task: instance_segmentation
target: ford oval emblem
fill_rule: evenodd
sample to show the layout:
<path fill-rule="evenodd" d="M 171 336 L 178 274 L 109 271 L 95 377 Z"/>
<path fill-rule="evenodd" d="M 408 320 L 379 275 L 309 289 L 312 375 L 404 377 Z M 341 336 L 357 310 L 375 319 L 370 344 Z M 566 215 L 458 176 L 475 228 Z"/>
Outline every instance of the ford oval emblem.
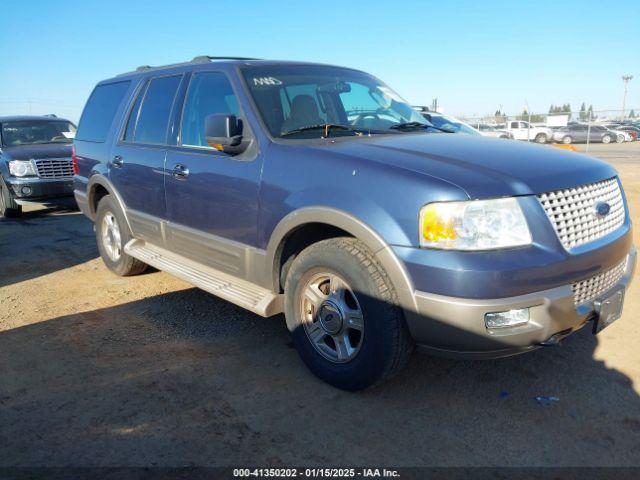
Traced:
<path fill-rule="evenodd" d="M 599 218 L 603 218 L 609 214 L 611 207 L 607 202 L 602 201 L 595 203 L 595 215 Z"/>

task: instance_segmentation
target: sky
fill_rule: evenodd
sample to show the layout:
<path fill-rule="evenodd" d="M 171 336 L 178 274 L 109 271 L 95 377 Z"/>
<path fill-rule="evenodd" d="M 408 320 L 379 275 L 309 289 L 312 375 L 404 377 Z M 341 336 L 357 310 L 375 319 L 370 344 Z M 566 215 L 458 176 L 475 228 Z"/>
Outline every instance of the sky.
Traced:
<path fill-rule="evenodd" d="M 519 114 L 527 104 L 531 112 L 547 112 L 551 104 L 570 104 L 576 111 L 584 101 L 596 110 L 621 109 L 624 88 L 621 75 L 635 75 L 628 85 L 627 107 L 640 111 L 640 6 L 637 0 L 607 2 L 585 0 L 551 1 L 441 1 L 413 0 L 385 1 L 269 1 L 160 0 L 150 1 L 0 0 L 3 21 L 0 30 L 0 115 L 54 113 L 77 121 L 87 98 L 96 82 L 143 65 L 158 65 L 188 60 L 197 55 L 240 56 L 321 62 L 360 69 L 378 76 L 414 105 L 429 105 L 435 97 L 446 114 L 473 116 L 495 112 L 500 106 L 508 114 Z"/>

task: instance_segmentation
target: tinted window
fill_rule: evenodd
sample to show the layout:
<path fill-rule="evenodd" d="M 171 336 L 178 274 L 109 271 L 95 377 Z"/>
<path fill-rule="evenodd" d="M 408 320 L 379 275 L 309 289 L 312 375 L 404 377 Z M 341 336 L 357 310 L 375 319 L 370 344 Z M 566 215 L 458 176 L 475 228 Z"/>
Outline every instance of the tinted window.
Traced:
<path fill-rule="evenodd" d="M 67 121 L 53 120 L 31 120 L 27 121 L 6 122 L 0 125 L 2 134 L 3 146 L 10 146 L 59 143 L 72 143 L 77 128 L 71 123 Z"/>
<path fill-rule="evenodd" d="M 88 101 L 84 109 L 77 132 L 76 138 L 80 140 L 99 142 L 105 141 L 114 116 L 130 84 L 129 81 L 101 85 L 95 88 Z"/>
<path fill-rule="evenodd" d="M 511 122 L 511 128 L 514 129 L 518 129 L 519 127 L 518 122 Z"/>
<path fill-rule="evenodd" d="M 150 82 L 145 95 L 135 128 L 134 141 L 142 143 L 148 143 L 161 144 L 166 142 L 167 128 L 172 105 L 181 77 L 177 76 L 163 77 L 154 79 Z"/>
<path fill-rule="evenodd" d="M 208 115 L 217 113 L 239 115 L 239 109 L 237 99 L 225 74 L 214 72 L 195 74 L 191 79 L 183 112 L 181 130 L 181 144 L 187 146 L 208 147 L 205 137 L 204 126 L 205 119 Z"/>
<path fill-rule="evenodd" d="M 145 95 L 146 91 L 146 84 L 144 87 L 140 89 L 138 95 L 129 115 L 125 132 L 122 140 L 133 140 L 136 123 L 137 121 L 141 103 Z"/>

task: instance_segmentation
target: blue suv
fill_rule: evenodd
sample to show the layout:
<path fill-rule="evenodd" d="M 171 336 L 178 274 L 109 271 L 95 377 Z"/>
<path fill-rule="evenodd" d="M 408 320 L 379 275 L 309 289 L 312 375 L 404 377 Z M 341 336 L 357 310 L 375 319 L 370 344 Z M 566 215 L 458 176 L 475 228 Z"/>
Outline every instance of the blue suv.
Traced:
<path fill-rule="evenodd" d="M 358 390 L 383 381 L 401 369 L 415 345 L 438 355 L 493 359 L 553 344 L 588 324 L 595 334 L 619 317 L 636 261 L 628 209 L 621 184 L 613 167 L 583 155 L 542 146 L 448 133 L 433 125 L 382 81 L 362 71 L 318 64 L 234 58 L 197 57 L 190 62 L 154 68 L 146 66 L 98 83 L 85 106 L 74 143 L 74 195 L 83 212 L 94 221 L 98 245 L 104 263 L 118 275 L 136 275 L 152 265 L 264 317 L 283 313 L 296 348 L 305 364 L 320 378 L 342 389 Z"/>

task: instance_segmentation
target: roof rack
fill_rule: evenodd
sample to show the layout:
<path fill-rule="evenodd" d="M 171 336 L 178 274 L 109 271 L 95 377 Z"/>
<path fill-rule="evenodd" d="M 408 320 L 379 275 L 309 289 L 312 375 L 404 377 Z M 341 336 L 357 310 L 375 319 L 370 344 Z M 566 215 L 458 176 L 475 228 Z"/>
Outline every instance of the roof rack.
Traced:
<path fill-rule="evenodd" d="M 221 60 L 238 60 L 242 61 L 255 60 L 260 60 L 256 58 L 245 57 L 223 56 L 211 56 L 203 55 L 201 56 L 196 56 L 191 60 L 187 62 L 183 62 L 179 63 L 157 66 L 143 65 L 136 68 L 135 72 L 139 72 L 162 68 L 182 66 L 184 65 L 193 64 L 208 63 L 212 61 Z M 125 73 L 124 75 L 129 73 Z"/>
<path fill-rule="evenodd" d="M 221 60 L 238 60 L 243 61 L 260 60 L 262 59 L 247 57 L 221 56 L 209 56 L 206 55 L 202 56 L 197 56 L 192 59 L 190 63 L 206 63 L 210 61 Z"/>

